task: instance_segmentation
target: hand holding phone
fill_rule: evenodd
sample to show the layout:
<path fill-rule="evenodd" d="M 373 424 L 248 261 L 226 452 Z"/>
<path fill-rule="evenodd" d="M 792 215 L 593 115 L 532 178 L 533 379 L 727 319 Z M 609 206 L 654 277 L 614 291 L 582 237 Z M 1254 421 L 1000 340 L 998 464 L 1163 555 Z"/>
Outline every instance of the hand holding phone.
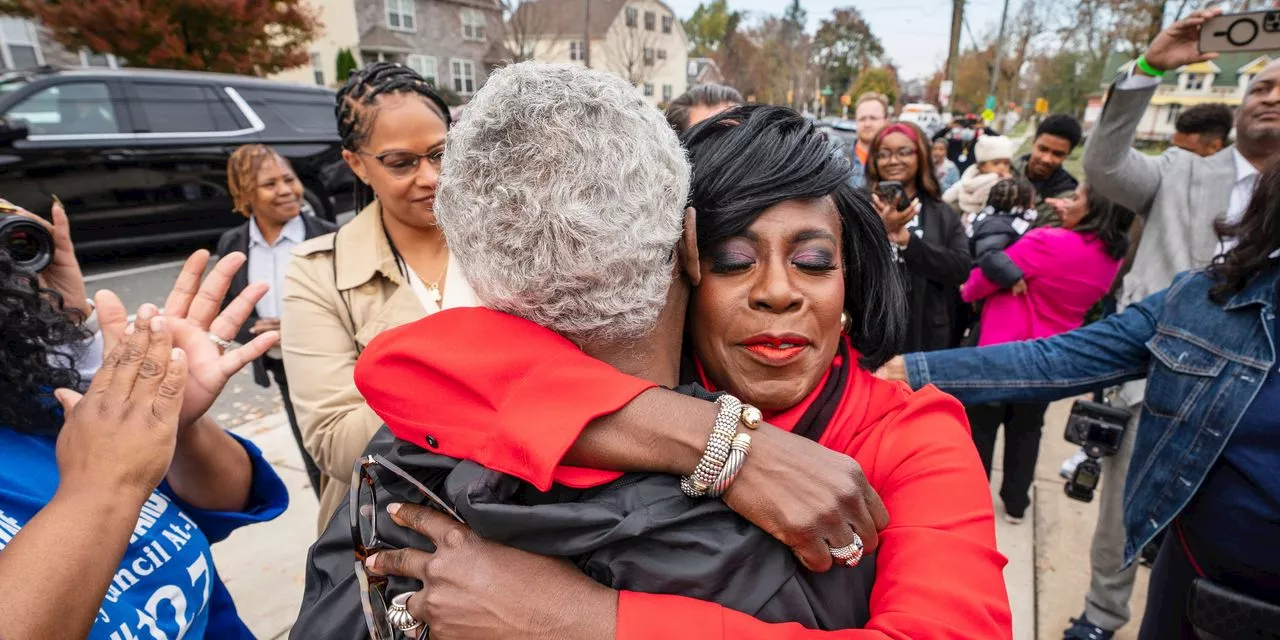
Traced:
<path fill-rule="evenodd" d="M 884 203 L 891 205 L 899 212 L 904 211 L 909 204 L 909 200 L 904 189 L 900 181 L 882 181 L 876 184 L 876 192 Z"/>
<path fill-rule="evenodd" d="M 1219 15 L 1208 20 L 1199 30 L 1198 49 L 1201 53 L 1220 52 L 1280 50 L 1280 10 L 1269 10 L 1236 14 Z"/>

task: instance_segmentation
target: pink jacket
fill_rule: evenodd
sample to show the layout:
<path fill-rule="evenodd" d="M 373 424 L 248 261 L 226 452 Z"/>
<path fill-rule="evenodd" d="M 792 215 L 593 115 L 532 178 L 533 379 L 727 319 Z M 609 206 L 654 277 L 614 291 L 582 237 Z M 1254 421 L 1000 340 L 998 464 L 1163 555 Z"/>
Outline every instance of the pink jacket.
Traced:
<path fill-rule="evenodd" d="M 1027 294 L 1016 296 L 988 280 L 976 266 L 961 290 L 965 302 L 983 301 L 979 346 L 1047 337 L 1080 327 L 1086 313 L 1110 288 L 1122 263 L 1106 254 L 1104 244 L 1093 236 L 1058 228 L 1032 229 L 1006 250 L 1007 255 L 1023 271 L 1027 285 Z"/>

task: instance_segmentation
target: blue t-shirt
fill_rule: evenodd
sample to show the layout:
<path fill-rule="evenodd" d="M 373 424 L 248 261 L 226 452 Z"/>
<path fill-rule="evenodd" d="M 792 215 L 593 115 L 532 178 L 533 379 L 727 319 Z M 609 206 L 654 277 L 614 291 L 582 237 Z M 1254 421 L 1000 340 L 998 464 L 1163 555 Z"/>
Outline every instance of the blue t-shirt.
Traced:
<path fill-rule="evenodd" d="M 1202 548 L 1223 559 L 1234 559 L 1262 573 L 1280 574 L 1280 512 L 1280 376 L 1274 366 L 1252 401 L 1239 420 L 1221 455 L 1194 498 L 1180 517 L 1185 532 L 1195 538 L 1194 548 Z M 1280 335 L 1280 315 L 1274 330 Z"/>
<path fill-rule="evenodd" d="M 274 518 L 287 508 L 287 489 L 253 443 L 237 438 L 245 446 L 254 467 L 250 502 L 245 511 L 236 513 L 204 511 L 185 505 L 163 484 L 144 504 L 124 556 L 111 584 L 89 636 L 92 640 L 250 639 L 254 637 L 238 616 L 233 603 L 214 566 L 210 544 L 224 538 L 237 527 Z M 0 426 L 0 554 L 20 528 L 51 500 L 59 483 L 54 437 L 21 434 Z"/>

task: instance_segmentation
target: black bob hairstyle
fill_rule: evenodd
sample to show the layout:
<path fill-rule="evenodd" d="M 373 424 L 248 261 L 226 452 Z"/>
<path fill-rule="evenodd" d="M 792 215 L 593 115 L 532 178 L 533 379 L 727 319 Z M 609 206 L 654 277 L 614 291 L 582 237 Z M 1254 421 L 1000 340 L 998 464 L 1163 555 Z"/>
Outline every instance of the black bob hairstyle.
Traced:
<path fill-rule="evenodd" d="M 902 350 L 906 332 L 906 297 L 901 275 L 891 256 L 885 228 L 866 194 L 849 186 L 850 164 L 843 155 L 832 153 L 827 137 L 799 113 L 783 107 L 754 105 L 733 108 L 696 125 L 681 137 L 693 166 L 690 205 L 697 210 L 697 244 L 702 252 L 728 238 L 741 234 L 766 210 L 784 201 L 833 198 L 840 219 L 845 291 L 843 307 L 852 321 L 848 333 L 860 356 L 859 365 L 873 371 Z"/>

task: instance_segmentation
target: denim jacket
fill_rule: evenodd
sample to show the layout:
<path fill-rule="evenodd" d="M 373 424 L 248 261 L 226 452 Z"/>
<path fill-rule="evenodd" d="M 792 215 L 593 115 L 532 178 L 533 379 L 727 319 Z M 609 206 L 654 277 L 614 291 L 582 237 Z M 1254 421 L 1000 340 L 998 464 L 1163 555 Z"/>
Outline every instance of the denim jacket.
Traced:
<path fill-rule="evenodd" d="M 1182 511 L 1203 482 L 1276 361 L 1272 326 L 1280 266 L 1273 262 L 1223 305 L 1214 304 L 1207 296 L 1214 282 L 1205 272 L 1179 273 L 1170 287 L 1128 307 L 1124 312 L 1068 333 L 1039 340 L 907 355 L 905 366 L 911 387 L 934 384 L 966 403 L 1052 401 L 1146 377 L 1148 384 L 1124 491 L 1125 561 L 1130 564 L 1139 550 Z"/>

